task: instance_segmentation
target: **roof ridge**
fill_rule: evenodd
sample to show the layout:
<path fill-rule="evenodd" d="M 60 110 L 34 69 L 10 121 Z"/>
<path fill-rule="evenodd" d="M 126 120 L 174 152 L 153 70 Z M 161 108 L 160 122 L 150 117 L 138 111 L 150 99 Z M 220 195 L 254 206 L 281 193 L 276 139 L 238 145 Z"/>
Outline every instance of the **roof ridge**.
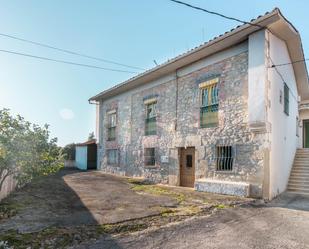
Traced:
<path fill-rule="evenodd" d="M 89 99 L 89 101 L 94 100 L 99 97 L 106 92 L 114 90 L 138 78 L 148 74 L 149 73 L 167 65 L 170 63 L 188 55 L 191 53 L 200 49 L 220 38 L 226 35 L 236 31 L 238 29 L 247 25 L 250 26 L 255 26 L 248 23 L 243 23 L 245 24 L 238 25 L 225 32 L 218 35 L 210 39 L 191 49 L 176 56 L 161 63 L 154 67 L 148 69 L 143 72 L 136 75 L 120 83 L 115 85 L 112 87 L 105 90 Z M 280 14 L 282 16 L 280 9 L 276 7 L 272 10 L 273 11 L 267 12 L 266 11 L 264 15 L 260 15 L 256 18 L 249 21 L 251 23 L 255 22 L 259 22 L 259 19 L 264 17 L 268 15 L 272 15 L 276 13 Z"/>

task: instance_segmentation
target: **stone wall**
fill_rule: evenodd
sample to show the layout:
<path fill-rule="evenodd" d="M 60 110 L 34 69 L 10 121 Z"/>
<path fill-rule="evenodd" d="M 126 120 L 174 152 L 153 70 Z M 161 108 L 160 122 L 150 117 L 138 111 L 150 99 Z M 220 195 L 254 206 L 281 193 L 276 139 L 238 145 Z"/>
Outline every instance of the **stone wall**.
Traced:
<path fill-rule="evenodd" d="M 168 183 L 172 185 L 179 185 L 179 162 L 178 147 L 196 147 L 195 174 L 196 179 L 207 178 L 247 182 L 252 183 L 252 194 L 260 196 L 262 191 L 264 144 L 264 134 L 253 134 L 248 128 L 248 53 L 244 52 L 214 64 L 178 77 L 153 87 L 140 89 L 103 102 L 100 106 L 101 120 L 100 124 L 99 155 L 99 164 L 102 170 L 107 172 L 130 176 L 144 176 L 156 182 Z M 219 86 L 219 123 L 217 127 L 199 129 L 200 100 L 198 84 L 213 75 L 219 75 L 220 79 Z M 232 145 L 236 152 L 233 172 L 218 173 L 215 168 L 215 151 L 216 145 Z M 150 96 L 157 96 L 157 135 L 151 136 L 144 136 L 145 118 L 145 110 L 144 99 Z M 111 109 L 117 109 L 118 120 L 117 127 L 117 139 L 113 142 L 106 142 L 106 124 L 105 113 Z M 146 147 L 156 147 L 156 167 L 144 167 L 143 154 Z M 105 151 L 110 148 L 117 148 L 119 152 L 119 164 L 110 166 L 106 164 Z M 169 156 L 169 163 L 160 163 L 161 156 Z"/>

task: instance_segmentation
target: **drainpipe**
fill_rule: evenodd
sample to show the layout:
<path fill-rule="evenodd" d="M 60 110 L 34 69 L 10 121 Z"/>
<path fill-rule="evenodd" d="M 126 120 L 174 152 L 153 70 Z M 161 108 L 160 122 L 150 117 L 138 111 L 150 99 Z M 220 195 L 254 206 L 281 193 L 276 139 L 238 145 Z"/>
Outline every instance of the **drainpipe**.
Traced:
<path fill-rule="evenodd" d="M 178 115 L 178 78 L 179 78 L 178 74 L 178 70 L 176 68 L 175 74 L 176 90 L 176 98 L 175 102 L 176 100 L 175 107 L 175 124 L 174 128 L 175 132 L 177 131 L 177 127 Z"/>

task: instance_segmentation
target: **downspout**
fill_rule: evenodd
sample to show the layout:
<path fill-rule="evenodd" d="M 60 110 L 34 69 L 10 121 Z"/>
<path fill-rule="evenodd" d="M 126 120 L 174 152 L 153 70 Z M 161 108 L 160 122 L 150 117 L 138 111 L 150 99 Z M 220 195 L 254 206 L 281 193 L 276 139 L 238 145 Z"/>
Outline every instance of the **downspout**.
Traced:
<path fill-rule="evenodd" d="M 97 147 L 97 158 L 96 169 L 100 169 L 101 161 L 100 162 L 101 156 L 101 145 L 100 138 L 101 140 L 100 127 L 100 102 L 96 101 L 93 100 L 93 101 L 89 99 L 88 102 L 88 103 L 96 106 L 96 131 L 97 143 L 96 141 Z"/>
<path fill-rule="evenodd" d="M 269 111 L 270 105 L 269 92 L 270 94 L 271 84 L 269 79 L 270 51 L 270 39 L 269 32 L 266 28 L 265 33 L 265 38 L 266 60 L 265 67 L 266 65 L 265 85 L 266 83 L 265 91 L 266 101 L 265 105 L 266 127 L 267 146 L 264 150 L 264 166 L 263 187 L 263 199 L 267 199 L 267 200 L 271 199 L 270 178 L 270 164 L 271 142 L 271 138 L 270 134 L 271 130 L 271 124 L 269 118 Z"/>
<path fill-rule="evenodd" d="M 177 131 L 178 115 L 178 80 L 179 76 L 178 75 L 178 71 L 176 68 L 175 75 L 176 90 L 176 94 L 175 98 L 176 96 L 175 105 L 175 123 L 174 128 L 175 132 Z"/>

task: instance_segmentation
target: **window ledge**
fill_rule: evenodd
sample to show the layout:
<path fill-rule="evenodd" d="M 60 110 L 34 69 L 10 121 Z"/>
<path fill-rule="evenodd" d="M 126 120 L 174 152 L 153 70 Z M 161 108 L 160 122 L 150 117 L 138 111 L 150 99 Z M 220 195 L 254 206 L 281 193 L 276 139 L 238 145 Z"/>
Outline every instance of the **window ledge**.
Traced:
<path fill-rule="evenodd" d="M 160 167 L 157 165 L 144 165 L 145 169 L 157 169 Z"/>
<path fill-rule="evenodd" d="M 215 173 L 218 174 L 235 174 L 237 173 L 233 170 L 229 171 L 217 171 L 216 169 Z"/>

